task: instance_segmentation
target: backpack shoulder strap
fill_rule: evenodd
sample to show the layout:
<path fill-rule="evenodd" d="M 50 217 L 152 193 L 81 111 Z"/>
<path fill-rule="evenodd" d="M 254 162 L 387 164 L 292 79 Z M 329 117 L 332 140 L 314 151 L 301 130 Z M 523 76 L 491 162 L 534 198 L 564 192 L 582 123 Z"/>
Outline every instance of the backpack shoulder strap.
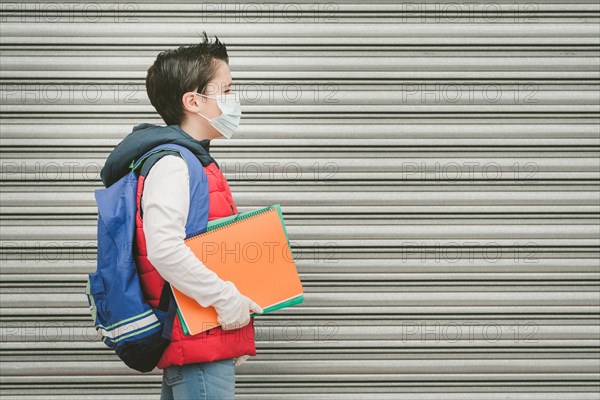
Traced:
<path fill-rule="evenodd" d="M 186 238 L 193 236 L 205 230 L 208 223 L 209 209 L 209 195 L 208 178 L 200 161 L 189 149 L 184 146 L 172 143 L 165 143 L 155 147 L 131 164 L 130 169 L 137 170 L 148 157 L 160 152 L 168 152 L 164 155 L 178 153 L 186 162 L 188 167 L 190 188 L 190 198 L 194 199 L 193 207 L 191 206 L 189 210 L 186 226 Z M 154 163 L 149 163 L 149 168 L 143 172 L 147 173 Z"/>
<path fill-rule="evenodd" d="M 181 157 L 180 153 L 174 150 L 164 149 L 164 150 L 149 155 L 148 157 L 141 161 L 141 165 L 138 167 L 139 171 L 139 175 L 146 176 L 154 164 L 162 158 L 168 155 L 172 155 L 174 156 Z"/>

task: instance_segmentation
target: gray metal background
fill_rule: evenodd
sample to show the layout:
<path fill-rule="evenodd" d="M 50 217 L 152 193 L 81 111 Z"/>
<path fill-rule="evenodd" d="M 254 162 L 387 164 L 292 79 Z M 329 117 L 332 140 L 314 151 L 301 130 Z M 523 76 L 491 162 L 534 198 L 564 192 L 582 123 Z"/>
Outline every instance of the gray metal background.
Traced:
<path fill-rule="evenodd" d="M 101 186 L 98 173 L 109 151 L 139 122 L 161 122 L 145 95 L 145 72 L 159 51 L 195 41 L 203 28 L 228 44 L 233 76 L 243 97 L 243 125 L 233 140 L 213 140 L 212 153 L 226 173 L 241 211 L 281 203 L 306 293 L 306 303 L 256 320 L 258 355 L 237 370 L 238 399 L 598 399 L 599 360 L 598 291 L 599 132 L 598 5 L 596 1 L 545 1 L 526 1 L 405 3 L 382 1 L 255 3 L 146 2 L 2 3 L 2 349 L 2 399 L 158 399 L 160 371 L 144 375 L 130 371 L 96 339 L 83 292 L 86 274 L 95 268 L 96 210 L 92 190 Z"/>

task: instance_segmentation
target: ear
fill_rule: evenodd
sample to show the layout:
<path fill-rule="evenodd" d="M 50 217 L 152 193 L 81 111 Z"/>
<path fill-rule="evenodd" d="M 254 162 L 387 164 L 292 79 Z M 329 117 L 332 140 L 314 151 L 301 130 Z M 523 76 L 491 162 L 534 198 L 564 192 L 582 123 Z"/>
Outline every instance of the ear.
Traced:
<path fill-rule="evenodd" d="M 194 92 L 185 92 L 182 97 L 182 102 L 183 110 L 193 113 L 201 112 L 201 104 L 206 101 L 206 98 L 198 95 L 194 94 Z"/>

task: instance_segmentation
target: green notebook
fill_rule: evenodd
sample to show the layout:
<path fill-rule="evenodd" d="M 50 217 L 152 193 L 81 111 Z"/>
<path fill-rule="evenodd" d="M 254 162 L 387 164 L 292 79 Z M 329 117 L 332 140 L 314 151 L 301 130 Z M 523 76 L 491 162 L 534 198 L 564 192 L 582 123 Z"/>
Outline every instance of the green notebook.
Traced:
<path fill-rule="evenodd" d="M 253 216 L 267 211 L 272 209 L 276 209 L 282 224 L 283 229 L 289 246 L 291 247 L 288 234 L 285 225 L 281 209 L 279 204 L 275 204 L 264 208 L 244 212 L 211 221 L 208 222 L 206 231 L 210 231 Z M 264 308 L 262 314 L 258 314 L 254 313 L 250 314 L 251 318 L 257 315 L 264 315 L 270 312 L 302 303 L 304 299 L 303 294 L 289 299 L 288 299 L 280 303 Z M 183 330 L 184 334 L 188 335 L 189 331 L 178 309 L 177 311 Z"/>

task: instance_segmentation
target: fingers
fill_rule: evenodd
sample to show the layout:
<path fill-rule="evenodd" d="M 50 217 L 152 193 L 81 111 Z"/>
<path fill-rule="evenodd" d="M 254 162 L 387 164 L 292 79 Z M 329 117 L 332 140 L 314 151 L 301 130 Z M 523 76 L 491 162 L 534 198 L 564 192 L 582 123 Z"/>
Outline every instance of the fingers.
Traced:
<path fill-rule="evenodd" d="M 250 308 L 250 311 L 255 313 L 262 314 L 264 311 L 262 307 L 256 303 L 257 302 L 252 301 L 249 308 Z"/>
<path fill-rule="evenodd" d="M 233 321 L 225 321 L 223 323 L 219 320 L 222 330 L 231 330 L 238 329 L 246 325 L 250 322 L 250 313 L 262 314 L 264 312 L 263 308 L 251 299 L 246 296 L 241 295 L 243 300 L 242 305 L 237 316 Z"/>
<path fill-rule="evenodd" d="M 250 322 L 250 318 L 248 313 L 244 315 L 240 315 L 238 319 L 230 323 L 226 323 L 221 325 L 222 330 L 233 330 L 238 329 L 246 325 Z"/>
<path fill-rule="evenodd" d="M 232 331 L 232 330 L 241 328 L 247 325 L 250 321 L 250 317 L 248 317 L 244 319 L 240 319 L 234 322 L 227 324 L 225 324 L 221 325 L 221 329 L 225 331 Z"/>
<path fill-rule="evenodd" d="M 255 312 L 253 313 L 261 314 L 264 312 L 263 308 L 250 298 L 244 295 L 242 295 L 245 299 L 247 301 L 247 305 L 250 313 Z"/>

